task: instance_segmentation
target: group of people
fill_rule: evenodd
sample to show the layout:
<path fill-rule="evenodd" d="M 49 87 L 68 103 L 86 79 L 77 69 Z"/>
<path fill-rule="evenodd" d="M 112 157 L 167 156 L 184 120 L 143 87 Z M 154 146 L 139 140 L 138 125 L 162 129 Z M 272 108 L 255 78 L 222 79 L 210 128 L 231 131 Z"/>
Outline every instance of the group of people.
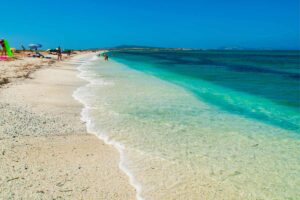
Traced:
<path fill-rule="evenodd" d="M 105 61 L 108 61 L 109 58 L 107 54 L 102 54 L 102 56 L 103 56 Z M 97 55 L 100 57 L 101 57 L 101 54 Z"/>
<path fill-rule="evenodd" d="M 104 60 L 107 61 L 108 61 L 108 55 L 107 54 L 103 54 Z"/>
<path fill-rule="evenodd" d="M 2 57 L 3 55 L 7 55 L 7 51 L 5 41 L 4 39 L 0 39 L 0 50 L 2 49 L 1 53 Z M 57 60 L 62 61 L 62 50 L 60 46 L 59 47 L 55 49 L 55 51 L 57 55 Z M 36 51 L 36 52 L 38 56 L 36 57 L 42 57 L 44 56 Z M 67 51 L 66 52 L 70 57 L 71 53 L 71 50 L 69 50 Z M 25 48 L 22 44 L 22 47 L 25 51 Z M 105 57 L 105 60 L 108 60 L 108 57 Z"/>

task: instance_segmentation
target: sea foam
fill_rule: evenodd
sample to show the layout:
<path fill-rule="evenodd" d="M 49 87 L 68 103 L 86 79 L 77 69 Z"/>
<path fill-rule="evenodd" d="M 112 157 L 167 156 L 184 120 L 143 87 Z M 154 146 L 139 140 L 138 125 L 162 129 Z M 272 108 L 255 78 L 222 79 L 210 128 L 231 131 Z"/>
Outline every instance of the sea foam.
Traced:
<path fill-rule="evenodd" d="M 94 108 L 89 105 L 85 100 L 84 96 L 82 94 L 86 88 L 92 85 L 111 85 L 114 83 L 105 81 L 100 78 L 92 78 L 93 74 L 87 71 L 85 71 L 85 67 L 91 64 L 91 62 L 99 59 L 98 55 L 93 55 L 92 58 L 87 57 L 79 61 L 75 61 L 75 63 L 82 63 L 76 67 L 79 72 L 78 77 L 87 81 L 89 81 L 87 85 L 81 87 L 74 91 L 73 98 L 75 99 L 84 105 L 84 107 L 81 113 L 81 120 L 86 123 L 88 133 L 94 134 L 96 136 L 107 144 L 112 146 L 118 150 L 120 157 L 119 166 L 120 170 L 124 172 L 129 178 L 130 184 L 135 188 L 136 192 L 136 200 L 143 200 L 141 194 L 142 188 L 138 181 L 135 178 L 126 165 L 125 146 L 120 143 L 113 140 L 109 138 L 109 136 L 102 131 L 96 128 L 94 124 L 92 119 L 89 114 L 90 110 Z"/>

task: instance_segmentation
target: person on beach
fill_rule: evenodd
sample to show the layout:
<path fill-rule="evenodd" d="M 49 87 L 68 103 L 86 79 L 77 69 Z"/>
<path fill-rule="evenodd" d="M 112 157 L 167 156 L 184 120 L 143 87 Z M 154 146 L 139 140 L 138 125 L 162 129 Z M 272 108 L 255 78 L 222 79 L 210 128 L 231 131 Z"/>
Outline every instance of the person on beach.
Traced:
<path fill-rule="evenodd" d="M 0 44 L 2 48 L 2 55 L 6 55 L 7 51 L 6 53 L 6 49 L 4 44 L 4 40 L 1 39 L 0 42 Z"/>
<path fill-rule="evenodd" d="M 62 60 L 62 51 L 60 47 L 60 45 L 57 49 L 57 52 L 58 60 Z"/>
<path fill-rule="evenodd" d="M 108 61 L 108 55 L 106 54 L 102 55 L 104 56 L 104 60 L 107 61 Z"/>

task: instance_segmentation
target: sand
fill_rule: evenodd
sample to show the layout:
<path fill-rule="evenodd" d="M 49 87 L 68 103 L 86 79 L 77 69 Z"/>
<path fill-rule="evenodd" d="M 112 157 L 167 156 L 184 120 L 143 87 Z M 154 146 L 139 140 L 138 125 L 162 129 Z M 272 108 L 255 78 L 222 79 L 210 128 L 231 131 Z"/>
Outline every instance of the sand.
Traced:
<path fill-rule="evenodd" d="M 127 199 L 135 199 L 136 192 L 129 182 L 129 178 L 118 168 L 119 156 L 118 151 L 111 146 L 105 144 L 95 136 L 87 133 L 85 125 L 80 119 L 80 113 L 83 106 L 72 97 L 72 93 L 80 86 L 87 83 L 77 77 L 77 69 L 68 61 L 45 66 L 29 75 L 27 80 L 19 79 L 0 88 L 0 199 Z M 40 68 L 41 63 L 37 63 L 33 70 Z M 12 70 L 9 77 L 14 77 L 16 73 Z M 1 73 L 3 78 L 3 69 Z M 1 61 L 0 66 L 3 66 Z M 7 75 L 7 70 L 4 70 Z"/>
<path fill-rule="evenodd" d="M 39 59 L 35 58 L 25 57 L 24 58 L 12 61 L 0 61 L 0 85 L 10 82 L 15 79 L 18 78 L 24 78 L 28 77 L 30 73 L 39 68 L 43 65 L 47 64 L 51 62 L 50 60 Z"/>

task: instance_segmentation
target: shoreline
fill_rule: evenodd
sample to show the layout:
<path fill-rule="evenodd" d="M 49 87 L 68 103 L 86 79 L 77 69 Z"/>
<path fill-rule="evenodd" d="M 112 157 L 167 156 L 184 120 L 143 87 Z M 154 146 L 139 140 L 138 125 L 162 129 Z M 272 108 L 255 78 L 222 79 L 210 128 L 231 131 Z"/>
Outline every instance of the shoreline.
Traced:
<path fill-rule="evenodd" d="M 226 89 L 220 90 L 216 87 L 201 80 L 197 82 L 192 79 L 188 80 L 172 74 L 162 73 L 155 74 L 155 66 L 147 68 L 148 59 L 135 58 L 139 61 L 130 66 L 132 57 L 128 55 L 128 63 L 120 59 L 119 63 L 99 61 L 95 60 L 81 68 L 83 77 L 91 83 L 78 92 L 88 110 L 83 113 L 87 117 L 89 132 L 95 132 L 109 141 L 123 144 L 125 148 L 120 150 L 125 152 L 125 164 L 135 179 L 140 183 L 142 191 L 137 190 L 143 197 L 153 199 L 175 199 L 179 198 L 192 199 L 202 196 L 208 199 L 216 199 L 221 198 L 228 199 L 273 198 L 277 196 L 285 197 L 289 196 L 297 196 L 296 188 L 285 185 L 284 181 L 290 180 L 296 186 L 297 179 L 288 179 L 289 173 L 297 173 L 297 141 L 281 136 L 289 133 L 273 126 L 218 109 L 213 105 L 200 99 L 186 88 L 163 79 L 163 77 L 171 78 L 194 86 L 198 86 L 213 94 L 217 91 L 230 95 Z M 275 175 L 283 182 L 276 182 L 268 172 L 268 168 L 274 172 L 283 171 Z M 269 162 L 272 158 L 278 158 L 278 165 L 269 165 L 260 164 Z M 271 133 L 276 133 L 279 137 L 269 137 Z M 257 172 L 258 177 L 251 177 L 252 172 Z M 282 162 L 285 158 L 289 158 L 288 162 Z M 239 183 L 249 183 L 240 187 Z M 127 58 L 121 54 L 119 58 Z M 265 184 L 266 190 L 261 189 Z M 284 163 L 290 163 L 286 167 Z M 275 183 L 271 187 L 269 183 Z M 151 73 L 147 73 L 148 69 Z"/>
<path fill-rule="evenodd" d="M 76 198 L 89 199 L 134 199 L 136 193 L 130 184 L 127 176 L 119 168 L 118 164 L 120 157 L 116 149 L 107 145 L 92 134 L 88 133 L 85 125 L 80 119 L 83 105 L 73 98 L 73 91 L 87 83 L 77 77 L 78 73 L 75 61 L 77 57 L 73 58 L 62 62 L 57 62 L 51 66 L 43 67 L 30 75 L 31 78 L 20 81 L 16 81 L 0 89 L 0 126 L 1 159 L 0 176 L 0 197 L 5 199 L 10 198 L 23 198 L 27 199 L 38 198 L 57 198 L 72 199 Z"/>
<path fill-rule="evenodd" d="M 76 68 L 80 74 L 76 75 L 81 79 L 87 82 L 87 84 L 80 87 L 75 90 L 72 95 L 74 99 L 81 103 L 83 107 L 81 114 L 81 120 L 85 123 L 87 128 L 87 132 L 94 135 L 106 144 L 113 147 L 114 148 L 118 151 L 119 157 L 119 161 L 118 165 L 120 170 L 129 178 L 129 184 L 135 189 L 136 193 L 136 199 L 139 200 L 144 200 L 144 199 L 141 195 L 141 186 L 134 176 L 126 166 L 125 163 L 125 157 L 124 153 L 125 149 L 124 145 L 121 144 L 113 140 L 112 140 L 107 136 L 106 135 L 97 133 L 97 131 L 93 130 L 92 120 L 88 117 L 89 106 L 80 98 L 78 94 L 80 90 L 93 84 L 93 82 L 81 75 L 85 71 L 79 70 L 82 65 L 78 65 Z M 115 62 L 117 61 L 112 61 Z"/>

